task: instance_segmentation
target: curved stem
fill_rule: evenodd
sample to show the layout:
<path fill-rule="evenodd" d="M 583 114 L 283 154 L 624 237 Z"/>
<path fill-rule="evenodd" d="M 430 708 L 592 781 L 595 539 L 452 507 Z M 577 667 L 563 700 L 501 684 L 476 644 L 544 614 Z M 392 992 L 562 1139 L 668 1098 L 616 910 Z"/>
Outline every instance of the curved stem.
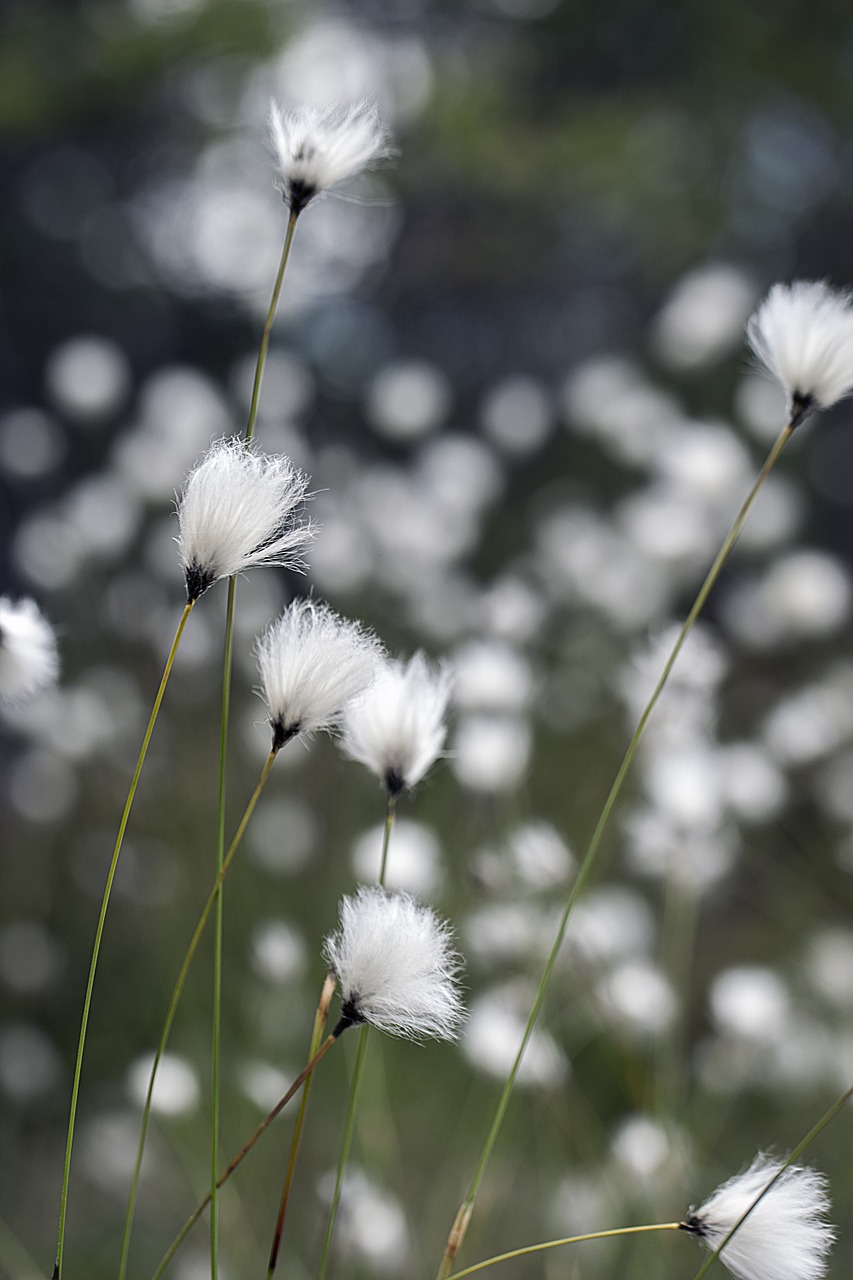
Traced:
<path fill-rule="evenodd" d="M 791 1152 L 782 1166 L 740 1217 L 719 1245 L 707 1258 L 696 1274 L 694 1280 L 702 1280 L 715 1261 L 744 1222 L 790 1166 L 795 1163 L 813 1141 L 846 1105 L 853 1095 L 853 1086 L 850 1086 L 823 1114 L 817 1122 Z"/>
<path fill-rule="evenodd" d="M 271 1280 L 276 1267 L 293 1180 L 313 1081 L 313 1071 L 307 1078 L 303 1089 L 291 1144 L 290 1152 L 268 1264 L 267 1280 Z M 320 1044 L 327 1020 L 329 1006 L 336 983 L 335 974 L 330 970 L 325 980 L 315 1016 L 313 1032 L 309 1052 L 309 1061 L 313 1058 Z"/>
<path fill-rule="evenodd" d="M 253 438 L 259 403 L 261 387 L 271 331 L 277 308 L 284 274 L 288 261 L 296 227 L 297 215 L 291 212 L 288 222 L 280 260 L 261 340 L 255 372 L 249 413 L 245 435 L 245 439 L 248 444 Z"/>
<path fill-rule="evenodd" d="M 681 1230 L 681 1224 L 677 1222 L 669 1223 L 644 1225 L 606 1230 L 549 1241 L 521 1248 L 497 1255 L 452 1274 L 452 1280 L 457 1280 L 501 1262 L 566 1245 L 601 1239 L 668 1230 Z"/>
<path fill-rule="evenodd" d="M 231 1162 L 217 1180 L 217 1189 L 221 1188 L 252 1149 L 263 1134 L 303 1084 L 339 1037 L 346 1024 L 339 1023 L 335 1030 L 324 1041 L 314 1056 L 296 1078 L 288 1090 L 257 1128 L 238 1154 Z M 209 1191 L 186 1221 L 164 1256 L 153 1275 L 152 1280 L 160 1280 L 172 1258 L 192 1227 L 210 1202 L 211 1196 Z"/>
<path fill-rule="evenodd" d="M 73 1141 L 87 1031 L 95 978 L 107 911 L 116 870 L 140 776 L 183 632 L 195 602 L 189 600 L 184 607 L 166 662 L 132 777 L 121 818 L 103 895 L 95 937 L 83 1007 L 71 1097 L 64 1163 L 57 1247 L 53 1276 L 55 1280 L 60 1280 L 63 1260 L 69 1183 Z"/>
<path fill-rule="evenodd" d="M 450 1234 L 438 1274 L 438 1280 L 447 1280 L 465 1236 L 476 1196 L 499 1133 L 520 1066 L 535 1025 L 567 928 L 570 916 L 588 877 L 648 722 L 681 650 L 738 538 L 754 501 L 791 435 L 794 428 L 789 422 L 779 434 L 728 533 L 702 584 L 675 642 L 653 691 L 643 711 L 604 803 L 562 914 L 555 939 L 545 965 L 519 1047 L 503 1090 L 475 1172 Z"/>
<path fill-rule="evenodd" d="M 196 952 L 208 919 L 219 894 L 220 888 L 243 838 L 246 828 L 261 794 L 279 750 L 275 745 L 269 755 L 205 904 L 186 952 L 171 996 L 151 1068 L 143 1110 L 134 1168 L 125 1219 L 118 1280 L 125 1280 L 127 1269 L 134 1212 L 157 1072 L 166 1047 L 190 966 Z"/>

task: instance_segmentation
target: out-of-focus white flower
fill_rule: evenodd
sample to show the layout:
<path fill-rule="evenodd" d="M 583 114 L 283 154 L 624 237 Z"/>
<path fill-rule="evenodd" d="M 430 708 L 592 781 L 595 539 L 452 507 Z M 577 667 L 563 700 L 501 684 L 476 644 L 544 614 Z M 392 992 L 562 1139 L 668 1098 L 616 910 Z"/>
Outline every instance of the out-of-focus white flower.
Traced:
<path fill-rule="evenodd" d="M 691 1209 L 681 1227 L 699 1238 L 710 1251 L 716 1250 L 773 1179 L 778 1178 L 749 1214 L 720 1254 L 721 1260 L 738 1280 L 817 1280 L 825 1275 L 827 1255 L 835 1238 L 834 1229 L 824 1220 L 829 1207 L 826 1178 L 812 1168 L 793 1165 L 784 1170 L 782 1160 L 759 1153 L 747 1171 L 728 1180 L 698 1209 Z"/>
<path fill-rule="evenodd" d="M 324 957 L 340 982 L 342 1005 L 338 1034 L 348 1026 L 366 1022 L 391 1035 L 415 1039 L 430 1037 L 453 1040 L 465 1015 L 456 984 L 460 962 L 451 945 L 451 929 L 430 909 L 421 905 L 406 893 L 388 893 L 379 887 L 361 887 L 356 895 L 342 899 L 340 911 L 340 929 L 325 940 Z"/>
<path fill-rule="evenodd" d="M 255 648 L 263 696 L 268 708 L 274 747 L 279 748 L 296 735 L 330 728 L 338 723 L 348 702 L 364 693 L 375 677 L 382 658 L 382 648 L 378 639 L 356 622 L 343 619 L 327 606 L 306 598 L 294 600 L 257 640 Z"/>
<path fill-rule="evenodd" d="M 345 711 L 343 727 L 343 749 L 348 756 L 364 765 L 380 778 L 390 796 L 395 796 L 419 783 L 441 752 L 446 732 L 445 717 L 451 690 L 451 676 L 446 667 L 431 665 L 422 653 L 418 652 L 407 662 L 388 660 L 364 699 L 350 704 Z"/>
<path fill-rule="evenodd" d="M 849 293 L 833 290 L 823 282 L 797 281 L 790 285 L 775 284 L 747 325 L 748 339 L 755 354 L 786 392 L 791 426 L 797 426 L 813 409 L 826 409 L 853 390 L 853 309 Z"/>
<path fill-rule="evenodd" d="M 23 599 L 16 603 L 6 597 L 0 597 L 0 702 L 15 704 L 56 682 L 59 669 L 56 640 L 52 629 L 32 599 Z"/>
<path fill-rule="evenodd" d="M 270 134 L 283 198 L 294 216 L 298 216 L 315 197 L 391 153 L 387 133 L 373 104 L 358 102 L 346 108 L 334 106 L 323 109 L 305 106 L 289 112 L 283 111 L 274 100 L 270 108 Z"/>
<path fill-rule="evenodd" d="M 217 441 L 189 474 L 178 505 L 180 559 L 185 572 L 188 600 L 194 601 L 218 580 L 262 564 L 302 568 L 301 554 L 314 534 L 309 524 L 298 518 L 309 480 L 286 456 L 269 456 L 256 453 L 240 439 Z"/>

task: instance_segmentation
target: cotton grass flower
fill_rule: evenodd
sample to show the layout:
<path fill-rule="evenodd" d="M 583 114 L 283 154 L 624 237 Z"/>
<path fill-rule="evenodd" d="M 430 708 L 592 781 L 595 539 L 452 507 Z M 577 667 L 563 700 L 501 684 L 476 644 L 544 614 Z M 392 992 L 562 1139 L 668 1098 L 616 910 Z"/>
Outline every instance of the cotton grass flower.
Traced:
<path fill-rule="evenodd" d="M 193 602 L 218 580 L 255 566 L 276 565 L 294 568 L 304 567 L 301 555 L 313 535 L 310 524 L 299 519 L 309 480 L 285 455 L 269 456 L 255 452 L 239 438 L 216 442 L 189 475 L 178 505 L 180 560 L 185 573 L 188 602 Z"/>
<path fill-rule="evenodd" d="M 343 722 L 343 750 L 351 758 L 363 764 L 380 779 L 389 795 L 395 797 L 418 783 L 441 753 L 446 733 L 445 718 L 451 691 L 451 677 L 447 667 L 431 665 L 419 651 L 407 662 L 388 660 L 365 699 L 348 707 Z"/>
<path fill-rule="evenodd" d="M 32 599 L 23 599 L 16 603 L 7 597 L 0 597 L 0 701 L 13 706 L 56 682 L 59 668 L 56 640 L 52 629 Z"/>
<path fill-rule="evenodd" d="M 850 294 L 832 289 L 823 282 L 796 281 L 790 285 L 775 284 L 748 323 L 747 334 L 753 352 L 787 393 L 790 424 L 796 427 L 813 409 L 825 409 L 853 391 L 853 307 Z"/>
<path fill-rule="evenodd" d="M 255 649 L 263 696 L 267 705 L 273 733 L 273 745 L 276 750 L 299 733 L 309 733 L 335 726 L 349 701 L 361 695 L 374 679 L 383 655 L 379 640 L 357 622 L 343 619 L 327 606 L 307 598 L 294 600 L 257 640 Z"/>
<path fill-rule="evenodd" d="M 343 898 L 340 910 L 340 929 L 325 940 L 324 957 L 340 983 L 342 998 L 340 1029 L 365 1022 L 388 1034 L 416 1040 L 430 1037 L 453 1040 L 465 1015 L 456 984 L 460 961 L 451 946 L 451 929 L 434 912 L 403 892 L 389 893 L 378 887 L 361 887 L 355 896 Z"/>
<path fill-rule="evenodd" d="M 286 113 L 273 101 L 270 108 L 270 133 L 283 198 L 295 218 L 318 195 L 361 171 L 376 161 L 390 154 L 387 133 L 374 106 L 366 102 L 358 102 L 346 108 L 335 106 L 321 109 L 305 106 Z"/>
<path fill-rule="evenodd" d="M 731 1273 L 740 1280 L 818 1280 L 826 1273 L 826 1258 L 835 1238 L 834 1229 L 824 1220 L 829 1207 L 826 1178 L 812 1168 L 793 1165 L 785 1169 L 783 1160 L 759 1153 L 748 1170 L 726 1181 L 699 1209 L 691 1210 L 681 1227 L 699 1238 L 709 1251 L 715 1251 L 774 1177 L 779 1176 L 722 1250 L 721 1259 Z"/>

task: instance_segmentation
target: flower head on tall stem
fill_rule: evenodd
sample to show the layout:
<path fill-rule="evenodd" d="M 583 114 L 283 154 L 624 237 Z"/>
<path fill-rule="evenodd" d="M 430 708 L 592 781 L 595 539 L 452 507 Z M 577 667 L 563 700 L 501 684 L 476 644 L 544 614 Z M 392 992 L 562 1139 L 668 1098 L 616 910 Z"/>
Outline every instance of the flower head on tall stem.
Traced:
<path fill-rule="evenodd" d="M 217 581 L 255 566 L 270 565 L 303 568 L 302 553 L 313 536 L 311 525 L 300 517 L 309 479 L 285 455 L 269 456 L 257 452 L 238 438 L 216 441 L 189 475 L 178 504 L 180 560 L 185 574 L 188 601 L 195 601 Z"/>
<path fill-rule="evenodd" d="M 309 733 L 334 727 L 339 721 L 348 703 L 363 693 L 375 678 L 383 653 L 380 640 L 358 623 L 342 618 L 327 606 L 308 598 L 294 600 L 257 640 L 255 648 L 263 696 L 268 707 L 274 745 L 279 747 L 299 733 Z"/>
<path fill-rule="evenodd" d="M 796 426 L 813 410 L 827 408 L 853 391 L 853 302 L 849 293 L 832 289 L 825 282 L 798 281 L 789 285 L 775 284 L 748 323 L 747 332 L 752 351 L 787 394 L 790 425 Z"/>
<path fill-rule="evenodd" d="M 419 651 L 407 662 L 388 660 L 365 698 L 347 708 L 343 725 L 343 750 L 351 758 L 363 764 L 381 780 L 389 796 L 396 796 L 419 782 L 441 753 L 446 733 L 445 721 L 452 683 L 450 672 L 444 665 L 432 666 Z"/>
<path fill-rule="evenodd" d="M 15 704 L 28 698 L 57 681 L 59 667 L 56 640 L 52 629 L 32 599 L 23 599 L 16 603 L 7 597 L 0 597 L 0 702 Z"/>
<path fill-rule="evenodd" d="M 834 1241 L 834 1229 L 824 1220 L 829 1207 L 826 1177 L 811 1168 L 794 1165 L 785 1168 L 782 1160 L 759 1153 L 746 1171 L 733 1177 L 721 1186 L 697 1209 L 692 1209 L 681 1226 L 696 1237 L 712 1252 L 717 1250 L 754 1203 L 759 1200 L 721 1252 L 720 1259 L 738 1280 L 820 1280 L 826 1273 L 826 1257 Z M 761 1198 L 757 1199 L 774 1178 L 778 1178 Z"/>
<path fill-rule="evenodd" d="M 318 195 L 391 154 L 387 132 L 374 105 L 366 102 L 358 102 L 346 108 L 335 106 L 321 109 L 305 106 L 286 113 L 274 100 L 270 108 L 270 133 L 282 195 L 294 218 Z"/>
<path fill-rule="evenodd" d="M 342 1005 L 340 1028 L 365 1023 L 391 1035 L 412 1039 L 433 1038 L 454 1040 L 465 1015 L 456 982 L 461 961 L 452 948 L 450 927 L 432 911 L 403 892 L 389 893 L 378 887 L 361 887 L 355 896 L 345 897 L 340 906 L 340 929 L 325 940 L 324 957 L 340 982 Z"/>

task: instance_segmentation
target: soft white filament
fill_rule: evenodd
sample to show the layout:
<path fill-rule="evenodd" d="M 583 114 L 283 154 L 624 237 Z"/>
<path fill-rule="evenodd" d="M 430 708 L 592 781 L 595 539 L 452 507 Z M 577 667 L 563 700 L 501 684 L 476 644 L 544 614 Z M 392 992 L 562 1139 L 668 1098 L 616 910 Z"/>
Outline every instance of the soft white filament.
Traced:
<path fill-rule="evenodd" d="M 188 599 L 195 600 L 218 580 L 259 565 L 275 565 L 302 568 L 301 554 L 313 535 L 310 525 L 299 518 L 309 479 L 287 457 L 258 454 L 238 438 L 216 442 L 189 475 L 178 505 L 180 558 L 186 577 Z"/>
<path fill-rule="evenodd" d="M 755 354 L 786 391 L 790 416 L 795 425 L 813 408 L 827 408 L 853 391 L 853 307 L 849 293 L 834 290 L 822 282 L 797 281 L 789 285 L 775 284 L 749 322 L 747 328 L 748 339 Z"/>
<path fill-rule="evenodd" d="M 267 704 L 275 741 L 279 746 L 297 734 L 330 728 L 337 723 L 347 703 L 361 694 L 374 680 L 382 655 L 381 645 L 377 638 L 356 622 L 343 619 L 327 606 L 306 598 L 294 600 L 257 640 L 255 649 L 263 695 Z"/>
<path fill-rule="evenodd" d="M 3 596 L 0 600 L 0 701 L 13 704 L 25 699 L 55 682 L 58 675 L 58 660 L 56 640 L 52 629 L 32 599 L 23 599 L 16 603 Z"/>
<path fill-rule="evenodd" d="M 363 764 L 379 777 L 391 796 L 416 785 L 441 753 L 446 733 L 445 717 L 451 690 L 451 673 L 443 666 L 432 667 L 420 651 L 407 662 L 388 660 L 365 699 L 347 708 L 343 726 L 343 748 L 347 755 Z"/>
<path fill-rule="evenodd" d="M 270 110 L 270 132 L 283 198 L 293 214 L 298 215 L 316 195 L 356 174 L 390 152 L 387 134 L 374 105 L 362 101 L 345 108 L 334 106 L 322 109 L 305 106 L 289 112 L 283 111 L 273 100 Z"/>
<path fill-rule="evenodd" d="M 780 1175 L 726 1245 L 720 1256 L 729 1271 L 740 1280 L 817 1280 L 825 1275 L 827 1255 L 835 1238 L 834 1229 L 824 1220 L 829 1207 L 826 1178 L 811 1168 L 792 1165 L 782 1172 L 784 1161 L 759 1153 L 748 1170 L 728 1180 L 699 1208 L 691 1211 L 683 1227 L 696 1235 L 711 1252 L 717 1249 L 735 1225 L 776 1175 Z"/>
<path fill-rule="evenodd" d="M 454 1040 L 465 1015 L 456 984 L 460 961 L 451 946 L 451 929 L 434 912 L 403 892 L 389 893 L 378 887 L 361 887 L 356 895 L 342 899 L 339 931 L 326 939 L 323 956 L 338 978 L 342 994 L 342 1022 L 347 1025 L 364 1021 L 391 1035 L 417 1039 L 428 1037 Z"/>

